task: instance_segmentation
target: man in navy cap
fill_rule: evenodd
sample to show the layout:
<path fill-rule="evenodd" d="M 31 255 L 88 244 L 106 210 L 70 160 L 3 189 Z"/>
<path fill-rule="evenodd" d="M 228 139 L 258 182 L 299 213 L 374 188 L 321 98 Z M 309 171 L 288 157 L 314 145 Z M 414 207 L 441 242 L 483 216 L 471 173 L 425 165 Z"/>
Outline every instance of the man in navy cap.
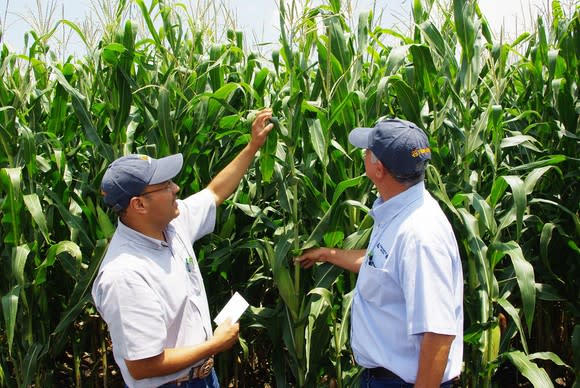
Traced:
<path fill-rule="evenodd" d="M 370 213 L 375 221 L 367 250 L 349 250 L 318 248 L 307 251 L 296 259 L 305 269 L 317 262 L 327 262 L 358 273 L 352 305 L 351 346 L 357 363 L 365 368 L 361 377 L 361 387 L 450 387 L 453 379 L 460 374 L 463 352 L 463 275 L 456 239 L 449 223 L 438 204 L 425 189 L 424 180 L 425 166 L 431 155 L 428 139 L 424 132 L 413 123 L 397 119 L 380 121 L 374 128 L 356 128 L 348 135 L 351 145 L 366 150 L 364 163 L 367 177 L 373 182 L 379 194 Z"/>
<path fill-rule="evenodd" d="M 180 187 L 171 180 L 181 171 L 183 160 L 181 153 L 158 159 L 142 155 L 127 155 L 111 163 L 103 177 L 101 186 L 104 202 L 118 214 L 119 222 L 93 285 L 92 294 L 97 309 L 107 324 L 112 339 L 114 356 L 128 387 L 219 387 L 213 364 L 213 355 L 228 349 L 238 341 L 239 323 L 227 321 L 218 326 L 213 332 L 206 294 L 202 278 L 192 246 L 195 241 L 214 230 L 216 207 L 233 193 L 273 126 L 269 121 L 272 116 L 271 110 L 266 109 L 259 112 L 253 122 L 251 142 L 208 184 L 207 188 L 182 200 L 176 199 Z"/>

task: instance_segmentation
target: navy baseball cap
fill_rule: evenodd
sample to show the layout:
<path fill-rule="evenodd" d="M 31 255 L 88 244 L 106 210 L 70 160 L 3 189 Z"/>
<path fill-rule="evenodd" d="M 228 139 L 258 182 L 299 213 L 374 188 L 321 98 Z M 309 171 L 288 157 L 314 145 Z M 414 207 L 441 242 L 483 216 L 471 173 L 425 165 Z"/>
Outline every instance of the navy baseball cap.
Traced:
<path fill-rule="evenodd" d="M 349 142 L 356 147 L 371 150 L 376 157 L 396 176 L 408 176 L 423 171 L 426 160 L 431 159 L 431 152 L 428 139 L 424 131 L 413 123 L 411 122 L 399 119 L 389 119 L 379 122 L 372 128 L 364 127 L 356 128 L 351 131 L 349 135 Z"/>
<path fill-rule="evenodd" d="M 183 163 L 183 158 L 181 153 L 157 159 L 144 155 L 133 154 L 121 157 L 112 162 L 108 167 L 103 177 L 101 185 L 101 191 L 105 203 L 116 211 L 121 211 L 127 207 L 131 198 L 140 195 L 144 190 L 146 186 L 161 183 L 169 180 L 175 177 L 181 170 Z"/>

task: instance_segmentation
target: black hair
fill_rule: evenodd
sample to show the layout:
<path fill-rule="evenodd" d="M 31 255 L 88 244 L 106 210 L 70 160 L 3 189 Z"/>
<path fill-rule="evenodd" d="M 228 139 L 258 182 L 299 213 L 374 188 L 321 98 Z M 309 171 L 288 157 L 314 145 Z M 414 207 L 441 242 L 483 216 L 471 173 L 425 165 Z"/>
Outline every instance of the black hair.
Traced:
<path fill-rule="evenodd" d="M 112 208 L 113 212 L 117 215 L 117 217 L 121 219 L 125 216 L 127 211 L 127 207 L 123 207 L 125 208 Z"/>
<path fill-rule="evenodd" d="M 399 175 L 393 173 L 389 168 L 385 166 L 385 167 L 394 178 L 398 182 L 402 184 L 407 184 L 410 186 L 414 185 L 424 180 L 425 176 L 425 171 L 428 161 L 429 160 L 418 162 L 416 167 L 416 171 L 409 174 Z"/>

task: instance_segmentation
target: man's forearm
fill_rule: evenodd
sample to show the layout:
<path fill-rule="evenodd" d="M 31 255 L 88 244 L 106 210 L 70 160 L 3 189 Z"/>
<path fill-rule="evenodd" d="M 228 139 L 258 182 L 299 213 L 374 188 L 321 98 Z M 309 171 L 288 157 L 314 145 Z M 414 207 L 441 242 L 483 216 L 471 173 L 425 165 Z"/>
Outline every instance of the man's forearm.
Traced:
<path fill-rule="evenodd" d="M 195 364 L 221 351 L 218 343 L 212 339 L 195 347 L 185 347 L 164 349 L 164 352 L 156 356 L 139 360 L 124 360 L 132 377 L 138 380 L 141 379 L 162 376 L 171 374 L 190 367 Z"/>
<path fill-rule="evenodd" d="M 327 262 L 352 272 L 358 273 L 365 257 L 366 250 L 346 250 L 335 248 L 322 247 L 307 250 L 300 256 L 295 259 L 303 268 L 311 268 L 315 263 L 322 262 Z"/>
<path fill-rule="evenodd" d="M 216 204 L 219 205 L 233 193 L 239 185 L 243 177 L 251 164 L 258 149 L 250 143 L 223 169 L 214 178 L 209 184 L 208 187 L 214 194 L 216 198 Z"/>
<path fill-rule="evenodd" d="M 449 335 L 445 335 L 428 332 L 423 334 L 423 338 L 421 346 L 418 370 L 415 388 L 424 388 L 439 387 L 448 361 L 448 357 L 450 349 L 454 336 Z"/>
<path fill-rule="evenodd" d="M 132 377 L 138 380 L 141 379 L 168 375 L 190 367 L 195 364 L 214 355 L 232 347 L 237 342 L 239 334 L 239 323 L 232 324 L 228 318 L 227 320 L 218 326 L 214 332 L 214 336 L 205 342 L 195 346 L 191 346 L 175 348 L 167 348 L 159 355 L 144 359 L 136 360 L 125 360 L 126 365 Z"/>
<path fill-rule="evenodd" d="M 332 248 L 329 248 L 329 253 L 327 256 L 329 262 L 335 265 L 347 270 L 351 272 L 358 273 L 363 262 L 366 252 L 364 249 L 360 250 L 344 250 Z"/>

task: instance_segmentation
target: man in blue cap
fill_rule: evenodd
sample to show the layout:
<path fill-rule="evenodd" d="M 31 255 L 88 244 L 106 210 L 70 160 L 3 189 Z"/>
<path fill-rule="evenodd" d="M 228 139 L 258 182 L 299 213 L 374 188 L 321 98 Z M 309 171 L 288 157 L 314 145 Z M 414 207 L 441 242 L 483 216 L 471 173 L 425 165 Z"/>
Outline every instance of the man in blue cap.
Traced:
<path fill-rule="evenodd" d="M 195 241 L 213 231 L 215 225 L 216 207 L 233 193 L 273 126 L 269 121 L 273 115 L 269 108 L 258 113 L 252 125 L 252 137 L 248 144 L 209 184 L 207 188 L 182 200 L 176 199 L 180 187 L 171 180 L 181 171 L 183 160 L 181 153 L 158 159 L 142 155 L 127 155 L 111 163 L 103 177 L 101 186 L 104 202 L 118 214 L 119 222 L 93 285 L 92 294 L 97 309 L 107 324 L 112 339 L 114 356 L 128 387 L 219 387 L 213 364 L 213 355 L 228 349 L 238 341 L 239 323 L 227 321 L 218 326 L 213 333 L 207 298 L 202 278 L 192 246 Z"/>
<path fill-rule="evenodd" d="M 424 132 L 413 123 L 397 119 L 379 121 L 373 128 L 355 128 L 349 135 L 350 144 L 366 150 L 365 169 L 367 177 L 373 182 L 379 194 L 370 213 L 375 221 L 367 250 L 349 250 L 318 248 L 307 251 L 296 260 L 307 269 L 317 262 L 329 262 L 358 274 L 351 311 L 351 346 L 357 363 L 365 368 L 361 376 L 361 387 L 450 387 L 453 379 L 460 375 L 463 353 L 463 275 L 456 239 L 449 223 L 438 204 L 425 189 L 424 180 L 425 166 L 431 155 L 428 139 Z"/>

